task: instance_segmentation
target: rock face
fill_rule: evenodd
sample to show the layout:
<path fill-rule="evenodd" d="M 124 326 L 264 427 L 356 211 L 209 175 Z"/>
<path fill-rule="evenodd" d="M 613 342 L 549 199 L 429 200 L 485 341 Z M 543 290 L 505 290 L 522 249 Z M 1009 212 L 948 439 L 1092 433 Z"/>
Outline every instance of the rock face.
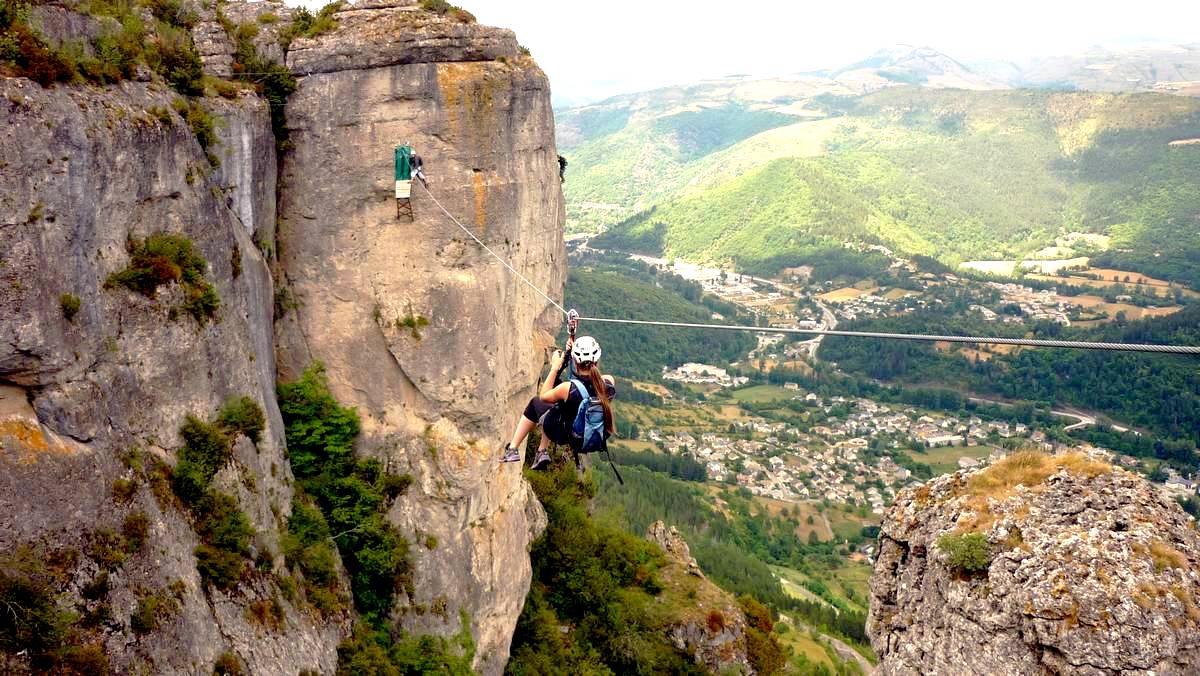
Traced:
<path fill-rule="evenodd" d="M 527 547 L 544 527 L 545 516 L 516 465 L 498 466 L 498 451 L 527 400 L 544 358 L 533 339 L 560 326 L 558 312 L 467 237 L 434 200 L 541 288 L 561 298 L 565 267 L 562 231 L 564 217 L 547 80 L 533 62 L 519 55 L 511 33 L 433 16 L 406 5 L 339 11 L 337 31 L 295 43 L 287 61 L 303 76 L 286 109 L 292 151 L 286 154 L 281 171 L 280 260 L 283 277 L 300 306 L 278 325 L 279 367 L 290 378 L 316 359 L 326 364 L 332 391 L 341 402 L 358 407 L 364 423 L 360 451 L 380 458 L 394 472 L 411 472 L 417 483 L 389 515 L 405 534 L 436 537 L 437 547 L 417 553 L 415 596 L 402 604 L 400 621 L 408 630 L 454 633 L 461 609 L 467 610 L 478 645 L 478 667 L 487 674 L 501 671 L 531 577 Z M 423 158 L 430 188 L 413 187 L 414 221 L 398 220 L 393 192 L 393 147 L 410 143 Z M 450 609 L 440 616 L 422 612 L 432 604 Z"/>
<path fill-rule="evenodd" d="M 880 553 L 871 582 L 870 614 L 867 628 L 880 659 L 880 674 L 1023 674 L 1046 673 L 1095 674 L 1196 674 L 1200 669 L 1200 538 L 1191 519 L 1175 503 L 1161 498 L 1143 478 L 1075 456 L 1045 461 L 1021 454 L 980 471 L 940 477 L 922 487 L 903 492 L 883 519 Z M 982 533 L 987 543 L 984 569 L 975 573 L 953 565 L 954 541 L 941 538 L 966 532 Z M 1029 473 L 1019 465 L 1040 467 Z"/>
<path fill-rule="evenodd" d="M 214 120 L 215 143 L 204 149 L 176 106 L 178 96 L 146 71 L 144 81 L 99 87 L 40 87 L 28 80 L 0 76 L 0 526 L 0 550 L 68 551 L 78 555 L 62 573 L 64 598 L 91 614 L 100 603 L 80 596 L 102 573 L 94 551 L 98 532 L 119 531 L 130 515 L 147 515 L 148 541 L 109 573 L 110 620 L 95 630 L 117 673 L 209 674 L 218 655 L 232 651 L 251 674 L 333 673 L 351 617 L 319 618 L 284 601 L 279 623 L 255 622 L 252 609 L 286 596 L 274 575 L 286 573 L 280 542 L 291 505 L 292 481 L 274 387 L 323 360 L 335 397 L 357 408 L 364 424 L 358 453 L 380 458 L 393 473 L 411 473 L 416 481 L 388 516 L 413 543 L 413 597 L 399 597 L 393 620 L 402 630 L 454 634 L 464 610 L 477 644 L 477 669 L 500 673 L 530 580 L 528 545 L 544 528 L 545 516 L 516 465 L 498 466 L 497 451 L 532 391 L 558 311 L 492 259 L 440 210 L 433 198 L 538 286 L 560 299 L 565 276 L 564 219 L 547 79 L 517 45 L 513 33 L 423 11 L 413 2 L 374 1 L 343 8 L 331 33 L 296 40 L 286 60 L 302 77 L 286 109 L 291 139 L 279 167 L 268 103 L 250 92 L 194 99 Z M 197 536 L 166 482 L 154 483 L 151 466 L 176 464 L 187 414 L 211 420 L 224 401 L 244 394 L 262 406 L 267 425 L 257 445 L 242 437 L 213 485 L 235 498 L 252 523 L 257 569 L 227 594 L 202 583 L 196 569 Z M 131 262 L 130 242 L 155 233 L 182 234 L 201 254 L 221 304 L 212 320 L 201 322 L 179 311 L 186 290 L 171 282 L 148 297 L 104 281 Z M 392 147 L 407 142 L 423 156 L 431 188 L 413 188 L 414 222 L 397 222 L 392 194 Z M 229 20 L 259 25 L 258 51 L 270 57 L 291 10 L 272 3 L 222 3 Z M 192 33 L 209 73 L 229 74 L 234 44 L 208 8 Z M 146 593 L 168 589 L 178 605 L 151 629 L 134 629 L 132 617 Z M 87 37 L 96 21 L 56 7 L 46 15 L 64 36 Z"/>
<path fill-rule="evenodd" d="M 271 133 L 266 107 L 255 97 L 208 103 L 239 141 L 229 141 L 220 175 L 215 173 L 188 126 L 172 108 L 173 95 L 159 86 L 134 83 L 105 88 L 42 88 L 26 80 L 0 78 L 0 359 L 0 552 L 27 546 L 85 554 L 66 572 L 76 589 L 96 580 L 101 571 L 91 552 L 98 531 L 119 531 L 128 515 L 142 513 L 148 518 L 148 538 L 108 577 L 113 618 L 101 634 L 117 672 L 192 673 L 209 668 L 219 654 L 232 649 L 255 674 L 333 669 L 341 628 L 320 625 L 288 605 L 281 630 L 263 633 L 243 612 L 247 605 L 276 593 L 268 575 L 259 575 L 234 594 L 204 589 L 192 554 L 199 540 L 181 511 L 156 500 L 141 471 L 153 458 L 172 465 L 181 442 L 178 431 L 188 413 L 210 419 L 228 397 L 248 395 L 266 411 L 266 428 L 256 447 L 244 438 L 234 448 L 235 461 L 216 480 L 221 489 L 236 495 L 258 534 L 254 543 L 269 570 L 283 569 L 278 533 L 291 502 L 290 473 L 284 455 L 282 426 L 275 400 L 272 321 L 272 280 L 251 232 L 273 223 L 274 169 Z M 179 284 L 167 285 L 151 299 L 123 288 L 105 288 L 106 277 L 128 265 L 127 240 L 161 232 L 186 235 L 208 263 L 206 275 L 221 298 L 216 317 L 204 324 L 173 310 L 183 298 Z M 165 588 L 181 580 L 180 609 L 143 641 L 129 629 L 140 592 Z M 117 480 L 134 481 L 133 495 L 118 500 L 113 487 Z M 78 312 L 68 319 L 63 294 L 78 298 Z M 241 182 L 246 175 L 266 183 L 247 191 Z"/>
<path fill-rule="evenodd" d="M 747 617 L 732 595 L 716 586 L 705 578 L 687 545 L 674 526 L 668 527 L 660 520 L 650 525 L 646 538 L 659 545 L 667 556 L 668 564 L 660 571 L 668 597 L 686 597 L 685 611 L 667 630 L 674 647 L 692 656 L 695 662 L 712 673 L 738 673 L 750 676 L 756 673 L 747 656 Z"/>

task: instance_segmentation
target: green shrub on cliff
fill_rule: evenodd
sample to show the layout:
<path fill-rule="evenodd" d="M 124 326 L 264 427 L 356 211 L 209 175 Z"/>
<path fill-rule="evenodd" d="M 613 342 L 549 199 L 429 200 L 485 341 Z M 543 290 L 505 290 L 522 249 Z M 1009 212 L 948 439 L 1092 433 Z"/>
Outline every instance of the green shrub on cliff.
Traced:
<path fill-rule="evenodd" d="M 371 625 L 380 625 L 388 615 L 395 593 L 411 586 L 409 543 L 385 518 L 391 503 L 411 482 L 411 478 L 388 475 L 377 460 L 363 460 L 354 457 L 353 444 L 361 426 L 355 409 L 340 406 L 329 391 L 322 364 L 316 363 L 298 381 L 281 385 L 278 390 L 292 468 L 300 487 L 318 506 L 341 556 L 350 579 L 355 605 Z M 320 528 L 300 501 L 294 504 L 294 515 L 309 522 L 290 528 L 293 555 L 316 553 L 308 547 L 320 541 Z"/>
<path fill-rule="evenodd" d="M 179 460 L 172 474 L 172 488 L 182 503 L 190 509 L 194 528 L 203 542 L 195 551 L 198 569 L 202 579 L 218 588 L 227 589 L 235 585 L 246 571 L 254 529 L 235 498 L 212 488 L 211 484 L 217 472 L 232 458 L 230 432 L 234 430 L 226 426 L 226 421 L 207 423 L 190 414 L 180 431 L 185 443 L 178 453 Z"/>
<path fill-rule="evenodd" d="M 195 249 L 191 241 L 182 235 L 157 233 L 144 240 L 130 239 L 128 246 L 131 256 L 130 264 L 124 269 L 110 275 L 105 282 L 105 288 L 124 287 L 151 298 L 161 285 L 177 282 L 184 286 L 185 300 L 182 308 L 202 324 L 215 315 L 220 303 L 215 290 L 205 278 L 208 263 Z"/>
<path fill-rule="evenodd" d="M 982 533 L 968 533 L 963 535 L 942 535 L 937 542 L 937 547 L 947 555 L 947 563 L 952 569 L 968 575 L 972 575 L 985 572 L 990 565 L 991 555 L 987 539 Z"/>
<path fill-rule="evenodd" d="M 0 612 L 4 613 L 0 626 L 0 662 L 16 673 L 51 674 L 94 674 L 103 676 L 112 672 L 102 643 L 86 628 L 78 615 L 61 607 L 58 597 L 69 581 L 64 572 L 53 565 L 54 553 L 36 552 L 27 546 L 0 553 Z"/>
<path fill-rule="evenodd" d="M 243 396 L 229 399 L 218 415 L 218 423 L 230 432 L 245 434 L 252 442 L 257 443 L 265 426 L 265 416 L 262 409 L 255 400 L 247 396 Z"/>

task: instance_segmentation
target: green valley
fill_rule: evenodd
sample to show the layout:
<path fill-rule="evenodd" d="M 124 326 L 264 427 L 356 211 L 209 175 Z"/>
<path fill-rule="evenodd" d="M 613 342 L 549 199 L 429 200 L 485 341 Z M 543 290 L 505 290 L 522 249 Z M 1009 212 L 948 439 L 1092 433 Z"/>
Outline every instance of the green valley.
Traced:
<path fill-rule="evenodd" d="M 1034 254 L 1070 232 L 1112 235 L 1108 252 L 1081 245 L 1074 253 L 1098 256 L 1098 262 L 1196 286 L 1200 279 L 1200 144 L 1179 143 L 1200 135 L 1200 101 L 1176 96 L 1035 91 L 976 91 L 896 87 L 857 97 L 821 94 L 796 102 L 725 108 L 703 115 L 683 110 L 678 97 L 642 95 L 639 109 L 615 119 L 621 100 L 565 113 L 561 124 L 583 129 L 563 151 L 572 160 L 564 189 L 569 203 L 569 229 L 607 229 L 592 246 L 751 266 L 789 254 L 812 260 L 847 241 L 883 245 L 902 253 L 931 255 L 952 266 L 971 259 L 1008 259 Z M 803 113 L 784 126 L 762 117 L 775 108 L 795 113 L 799 104 Z M 675 129 L 687 124 L 704 145 L 683 141 Z M 605 109 L 605 125 L 589 132 L 589 122 Z M 746 119 L 738 126 L 728 120 L 740 110 Z M 748 136 L 757 124 L 772 128 Z M 712 151 L 696 157 L 699 146 Z"/>

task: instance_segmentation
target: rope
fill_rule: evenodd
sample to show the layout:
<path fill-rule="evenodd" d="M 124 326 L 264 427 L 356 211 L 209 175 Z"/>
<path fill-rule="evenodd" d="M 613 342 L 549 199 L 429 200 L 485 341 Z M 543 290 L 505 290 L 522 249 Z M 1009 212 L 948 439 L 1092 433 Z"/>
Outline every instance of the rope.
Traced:
<path fill-rule="evenodd" d="M 897 340 L 1066 348 L 1111 351 L 1200 355 L 1200 346 L 1094 342 L 971 336 L 951 336 L 927 334 L 912 334 L 835 330 L 762 327 L 590 317 L 579 317 L 580 321 L 603 323 L 701 329 L 728 330 L 778 334 L 797 334 L 817 336 L 840 336 Z M 522 281 L 566 316 L 568 311 L 496 253 L 449 212 L 421 181 L 416 181 L 444 214 L 487 252 Z"/>
<path fill-rule="evenodd" d="M 470 237 L 511 272 L 537 293 L 558 309 L 563 315 L 567 315 L 567 310 L 497 254 L 478 237 L 454 217 L 437 199 L 422 181 L 416 181 L 444 214 Z"/>
<path fill-rule="evenodd" d="M 1200 346 L 1114 343 L 991 337 L 953 336 L 926 334 L 911 334 L 834 330 L 805 329 L 690 323 L 587 317 L 581 317 L 580 321 L 621 324 L 646 325 L 685 328 L 731 330 L 765 333 L 801 334 L 819 336 L 841 336 L 937 342 L 966 343 L 1068 348 L 1114 351 L 1163 353 L 1200 355 Z"/>

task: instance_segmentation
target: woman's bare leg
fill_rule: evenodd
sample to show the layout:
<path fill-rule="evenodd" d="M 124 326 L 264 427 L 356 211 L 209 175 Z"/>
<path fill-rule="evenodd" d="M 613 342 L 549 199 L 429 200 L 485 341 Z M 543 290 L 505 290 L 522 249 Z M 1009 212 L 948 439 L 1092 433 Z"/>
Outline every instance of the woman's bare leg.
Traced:
<path fill-rule="evenodd" d="M 536 422 L 531 421 L 522 415 L 514 431 L 513 436 L 508 446 L 518 450 L 532 429 L 536 426 Z"/>

